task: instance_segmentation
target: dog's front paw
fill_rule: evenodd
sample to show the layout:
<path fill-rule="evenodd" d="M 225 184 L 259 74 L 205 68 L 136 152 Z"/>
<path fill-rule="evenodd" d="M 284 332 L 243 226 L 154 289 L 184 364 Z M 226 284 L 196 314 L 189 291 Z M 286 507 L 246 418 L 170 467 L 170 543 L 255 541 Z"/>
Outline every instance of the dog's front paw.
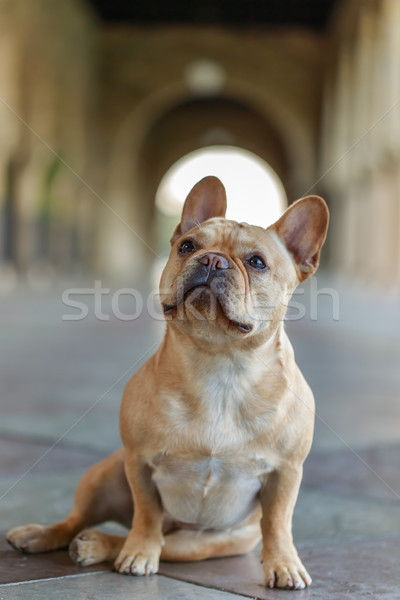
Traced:
<path fill-rule="evenodd" d="M 300 560 L 297 556 L 281 558 L 274 556 L 265 556 L 263 559 L 263 565 L 265 577 L 265 583 L 267 587 L 272 588 L 276 587 L 280 588 L 298 590 L 304 589 L 312 583 L 312 579 Z"/>
<path fill-rule="evenodd" d="M 115 562 L 115 568 L 119 573 L 126 574 L 130 574 L 138 576 L 146 575 L 150 575 L 158 572 L 159 564 L 159 559 L 161 551 L 161 545 L 156 543 L 145 541 L 141 543 L 133 543 L 128 540 L 122 549 Z"/>

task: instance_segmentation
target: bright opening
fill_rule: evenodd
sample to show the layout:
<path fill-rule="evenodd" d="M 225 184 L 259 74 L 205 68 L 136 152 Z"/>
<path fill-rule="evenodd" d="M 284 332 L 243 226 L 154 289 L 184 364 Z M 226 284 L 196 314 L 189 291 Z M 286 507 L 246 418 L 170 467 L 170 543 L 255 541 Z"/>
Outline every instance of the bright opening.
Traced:
<path fill-rule="evenodd" d="M 256 155 L 248 151 L 234 147 L 226 147 L 216 146 L 202 149 L 189 154 L 182 158 L 169 169 L 161 181 L 156 196 L 156 204 L 161 213 L 168 217 L 176 217 L 180 215 L 185 198 L 195 183 L 207 175 L 213 175 L 219 177 L 226 188 L 228 205 L 226 217 L 241 222 L 245 222 L 266 227 L 275 221 L 280 216 L 287 206 L 287 198 L 280 179 L 269 165 Z"/>
<path fill-rule="evenodd" d="M 157 210 L 155 224 L 156 232 L 155 241 L 160 258 L 156 260 L 153 266 L 153 285 L 157 285 L 170 248 L 169 241 L 172 232 L 179 221 L 184 201 L 192 187 L 202 178 L 208 175 L 218 176 L 225 186 L 227 194 L 227 218 L 241 222 L 245 222 L 266 227 L 278 219 L 287 207 L 287 198 L 279 177 L 267 163 L 251 152 L 230 146 L 212 146 L 190 153 L 175 163 L 167 172 L 162 179 L 156 194 L 156 202 Z"/>

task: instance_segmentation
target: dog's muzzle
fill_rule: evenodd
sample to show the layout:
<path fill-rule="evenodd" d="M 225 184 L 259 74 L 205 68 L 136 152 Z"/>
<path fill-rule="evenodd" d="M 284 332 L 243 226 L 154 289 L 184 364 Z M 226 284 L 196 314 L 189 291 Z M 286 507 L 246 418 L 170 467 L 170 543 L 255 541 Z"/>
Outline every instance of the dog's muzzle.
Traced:
<path fill-rule="evenodd" d="M 184 278 L 178 283 L 177 294 L 177 302 L 173 305 L 163 305 L 164 313 L 167 316 L 180 304 L 184 301 L 187 295 L 194 290 L 198 288 L 208 288 L 210 292 L 218 301 L 223 313 L 225 314 L 224 306 L 225 308 L 224 295 L 228 284 L 227 279 L 232 265 L 228 258 L 221 254 L 209 252 L 201 256 L 196 259 L 197 264 L 188 276 Z M 253 324 L 241 323 L 229 319 L 229 321 L 243 333 L 249 333 L 253 328 Z"/>

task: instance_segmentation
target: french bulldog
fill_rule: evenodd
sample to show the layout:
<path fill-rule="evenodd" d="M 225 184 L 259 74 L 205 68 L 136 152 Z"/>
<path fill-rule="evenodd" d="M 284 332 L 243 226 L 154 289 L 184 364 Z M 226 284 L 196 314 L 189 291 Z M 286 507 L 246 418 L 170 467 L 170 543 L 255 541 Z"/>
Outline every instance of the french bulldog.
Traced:
<path fill-rule="evenodd" d="M 160 297 L 166 320 L 166 334 L 159 349 L 130 380 L 124 392 L 120 414 L 120 428 L 123 448 L 89 470 L 78 485 L 73 510 L 63 522 L 48 526 L 31 524 L 11 529 L 6 538 L 15 549 L 32 554 L 69 546 L 71 558 L 82 566 L 114 560 L 115 570 L 123 574 L 146 575 L 157 573 L 160 561 L 193 561 L 248 553 L 262 540 L 261 558 L 267 587 L 303 589 L 312 582 L 297 553 L 292 538 L 292 516 L 302 477 L 302 466 L 312 443 L 314 420 L 314 398 L 298 367 L 283 324 L 288 301 L 296 286 L 316 271 L 330 216 L 322 198 L 311 195 L 292 204 L 280 219 L 266 229 L 225 219 L 226 201 L 224 185 L 215 177 L 206 177 L 197 183 L 186 198 L 180 223 L 172 235 L 170 256 L 161 278 Z M 129 527 L 128 537 L 112 536 L 89 528 L 110 519 Z"/>

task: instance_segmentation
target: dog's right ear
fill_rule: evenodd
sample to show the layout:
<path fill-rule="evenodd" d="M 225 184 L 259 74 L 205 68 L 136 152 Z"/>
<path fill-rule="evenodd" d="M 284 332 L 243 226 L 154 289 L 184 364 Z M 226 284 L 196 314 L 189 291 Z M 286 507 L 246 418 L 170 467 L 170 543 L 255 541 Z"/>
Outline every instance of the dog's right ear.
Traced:
<path fill-rule="evenodd" d="M 178 238 L 194 227 L 207 220 L 214 217 L 225 217 L 226 209 L 226 194 L 225 189 L 222 183 L 217 177 L 211 176 L 207 176 L 198 182 L 192 189 L 186 198 L 182 213 L 180 224 L 176 228 L 171 239 L 172 246 Z"/>

